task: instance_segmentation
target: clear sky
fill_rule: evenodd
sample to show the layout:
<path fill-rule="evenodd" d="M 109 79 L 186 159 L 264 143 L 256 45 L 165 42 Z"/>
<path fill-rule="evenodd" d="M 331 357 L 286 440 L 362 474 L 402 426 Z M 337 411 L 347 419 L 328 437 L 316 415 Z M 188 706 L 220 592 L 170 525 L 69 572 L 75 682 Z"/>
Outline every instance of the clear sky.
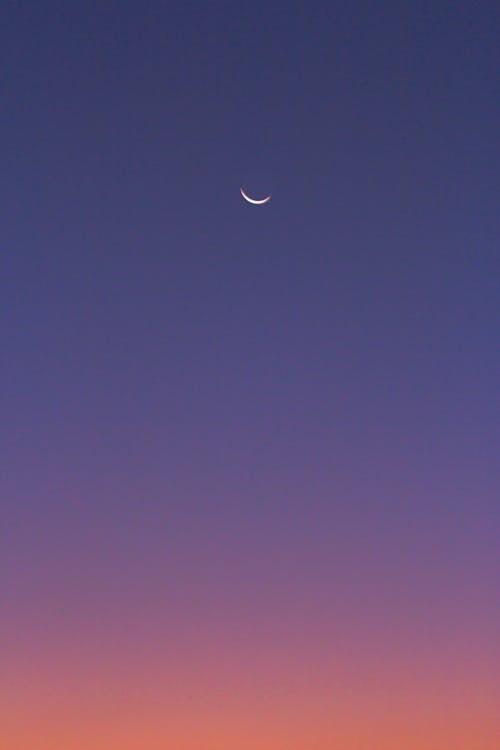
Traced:
<path fill-rule="evenodd" d="M 0 11 L 1 170 L 0 275 L 0 639 L 4 653 L 0 686 L 0 745 L 11 750 L 497 750 L 498 655 L 494 640 L 500 621 L 496 599 L 498 518 L 498 244 L 498 60 L 494 2 L 203 2 L 108 0 L 25 2 L 3 2 Z M 273 194 L 269 204 L 254 207 L 243 200 L 239 188 L 258 198 Z"/>

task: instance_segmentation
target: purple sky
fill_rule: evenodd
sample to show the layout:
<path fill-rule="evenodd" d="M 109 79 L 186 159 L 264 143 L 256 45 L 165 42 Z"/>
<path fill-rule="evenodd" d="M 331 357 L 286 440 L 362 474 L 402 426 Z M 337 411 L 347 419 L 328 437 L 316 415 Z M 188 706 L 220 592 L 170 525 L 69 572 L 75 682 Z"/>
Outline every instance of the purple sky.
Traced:
<path fill-rule="evenodd" d="M 306 654 L 340 607 L 349 648 L 384 649 L 386 627 L 402 657 L 413 655 L 409 641 L 432 661 L 446 642 L 473 670 L 487 668 L 493 652 L 495 543 L 498 527 L 498 312 L 498 106 L 493 3 L 209 3 L 131 2 L 5 3 L 0 13 L 2 63 L 0 279 L 1 394 L 0 445 L 0 597 L 9 603 L 4 635 L 22 632 L 43 652 L 46 638 L 64 639 L 65 627 L 99 630 L 100 617 L 133 619 L 141 608 L 147 632 L 164 617 L 178 634 L 202 619 L 218 645 L 253 613 L 256 638 L 267 638 L 264 623 L 284 618 L 290 640 Z M 240 186 L 257 197 L 273 193 L 269 205 L 252 207 L 241 199 Z"/>

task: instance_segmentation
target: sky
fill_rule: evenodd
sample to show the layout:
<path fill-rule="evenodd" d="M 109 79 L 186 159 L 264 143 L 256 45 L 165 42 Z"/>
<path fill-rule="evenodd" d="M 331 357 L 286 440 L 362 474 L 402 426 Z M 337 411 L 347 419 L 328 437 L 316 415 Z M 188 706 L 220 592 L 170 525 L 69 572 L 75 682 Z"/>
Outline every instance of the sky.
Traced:
<path fill-rule="evenodd" d="M 3 2 L 0 11 L 1 115 L 0 328 L 0 643 L 0 745 L 9 750 L 495 750 L 499 742 L 498 560 L 498 312 L 498 113 L 495 4 L 487 2 L 224 2 L 112 0 L 25 2 Z M 240 188 L 257 198 L 273 195 L 263 207 L 244 202 Z"/>

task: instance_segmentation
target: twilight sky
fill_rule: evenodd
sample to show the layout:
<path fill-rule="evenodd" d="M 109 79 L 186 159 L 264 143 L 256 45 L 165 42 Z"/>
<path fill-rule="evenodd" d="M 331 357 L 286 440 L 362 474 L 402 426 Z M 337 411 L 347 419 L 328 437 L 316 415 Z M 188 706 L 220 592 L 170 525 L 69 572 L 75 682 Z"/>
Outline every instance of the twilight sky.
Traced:
<path fill-rule="evenodd" d="M 0 746 L 14 750 L 496 750 L 499 652 L 493 641 L 500 622 L 496 601 L 498 520 L 498 313 L 498 114 L 495 4 L 491 2 L 244 2 L 28 1 L 2 3 L 0 11 L 1 102 L 0 343 L 0 643 Z M 257 198 L 272 193 L 270 204 L 252 207 L 241 199 L 240 186 Z"/>

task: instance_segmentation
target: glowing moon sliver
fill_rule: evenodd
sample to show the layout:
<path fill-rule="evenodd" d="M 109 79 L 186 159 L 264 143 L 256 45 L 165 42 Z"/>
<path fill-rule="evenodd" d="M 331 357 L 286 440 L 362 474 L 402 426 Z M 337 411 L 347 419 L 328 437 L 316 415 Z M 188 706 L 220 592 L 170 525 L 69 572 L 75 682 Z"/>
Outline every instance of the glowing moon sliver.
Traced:
<path fill-rule="evenodd" d="M 256 200 L 249 197 L 241 187 L 240 190 L 241 194 L 246 201 L 252 204 L 257 205 L 262 205 L 266 203 L 271 199 L 271 195 L 270 195 L 265 198 L 260 200 Z"/>

